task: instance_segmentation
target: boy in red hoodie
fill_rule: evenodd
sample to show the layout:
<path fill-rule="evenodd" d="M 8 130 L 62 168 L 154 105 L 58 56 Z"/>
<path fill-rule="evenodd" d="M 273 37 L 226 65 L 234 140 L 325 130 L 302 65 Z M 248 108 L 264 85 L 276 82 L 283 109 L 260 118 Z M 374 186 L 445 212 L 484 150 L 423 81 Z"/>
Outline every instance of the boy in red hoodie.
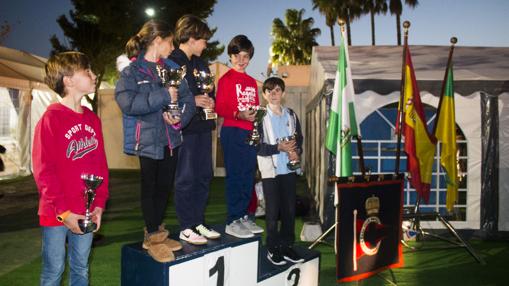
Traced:
<path fill-rule="evenodd" d="M 92 220 L 97 226 L 96 231 L 100 228 L 102 215 L 108 196 L 108 172 L 100 119 L 89 109 L 81 105 L 81 100 L 84 95 L 94 92 L 96 77 L 90 68 L 89 60 L 84 54 L 77 52 L 66 52 L 51 56 L 46 65 L 46 84 L 62 97 L 62 101 L 49 106 L 35 128 L 32 157 L 34 178 L 40 194 L 38 215 L 42 231 L 42 266 L 40 285 L 60 285 L 61 276 L 65 268 L 67 240 L 70 269 L 70 285 L 88 285 L 88 260 L 94 233 L 83 233 L 78 225 L 78 219 L 85 219 L 85 199 L 84 195 L 85 185 L 81 178 L 82 174 L 92 174 L 103 178 L 102 184 L 97 188 L 95 197 L 90 208 Z"/>

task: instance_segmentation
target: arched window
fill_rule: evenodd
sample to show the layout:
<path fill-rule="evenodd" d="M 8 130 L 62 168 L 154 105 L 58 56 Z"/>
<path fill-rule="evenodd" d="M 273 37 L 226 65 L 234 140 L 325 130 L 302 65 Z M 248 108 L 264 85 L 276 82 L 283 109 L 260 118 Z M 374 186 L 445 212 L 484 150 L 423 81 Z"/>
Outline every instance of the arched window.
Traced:
<path fill-rule="evenodd" d="M 360 127 L 362 134 L 362 142 L 366 171 L 373 173 L 382 173 L 389 174 L 395 172 L 397 138 L 395 134 L 395 126 L 397 111 L 397 102 L 378 109 L 369 115 L 360 123 Z M 448 214 L 445 207 L 446 201 L 446 187 L 445 174 L 440 165 L 440 144 L 438 144 L 434 159 L 430 198 L 428 203 L 421 202 L 420 211 L 425 212 L 437 211 L 443 214 Z M 458 201 L 454 208 L 451 219 L 457 221 L 466 221 L 466 204 L 467 182 L 466 178 L 467 170 L 467 143 L 461 129 L 456 125 L 457 134 L 458 162 L 460 180 Z M 404 203 L 404 207 L 412 208 L 416 202 L 416 191 L 410 186 L 409 182 L 405 178 Z M 436 115 L 436 108 L 429 105 L 424 104 L 424 111 L 429 132 L 433 131 Z M 354 145 L 352 149 L 353 154 L 355 175 L 360 173 L 358 161 L 359 159 L 356 142 L 352 141 Z M 406 155 L 404 151 L 403 141 L 402 137 L 400 165 L 400 172 L 406 172 Z"/>

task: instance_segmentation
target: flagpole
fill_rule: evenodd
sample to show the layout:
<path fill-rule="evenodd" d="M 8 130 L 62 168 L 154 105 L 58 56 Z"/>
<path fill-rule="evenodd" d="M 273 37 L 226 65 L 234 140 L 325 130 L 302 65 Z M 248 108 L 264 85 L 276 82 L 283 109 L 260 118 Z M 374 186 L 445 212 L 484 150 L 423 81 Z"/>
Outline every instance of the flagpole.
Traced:
<path fill-rule="evenodd" d="M 400 90 L 399 109 L 398 116 L 396 124 L 397 130 L 396 129 L 397 135 L 397 143 L 395 173 L 397 175 L 399 175 L 400 161 L 401 146 L 402 130 L 402 126 L 404 110 L 404 95 L 405 79 L 406 55 L 408 43 L 408 31 L 411 24 L 408 20 L 403 22 L 404 34 L 404 41 L 402 62 L 401 85 Z"/>
<path fill-rule="evenodd" d="M 441 89 L 439 104 L 437 108 L 437 114 L 435 120 L 434 128 L 432 134 L 436 134 L 436 129 L 438 125 L 441 107 L 446 84 L 445 84 L 447 80 L 450 68 L 452 63 L 452 58 L 455 45 L 457 42 L 457 38 L 455 37 L 451 37 L 450 42 L 451 44 L 449 52 L 448 58 L 445 75 L 444 76 L 444 80 Z"/>

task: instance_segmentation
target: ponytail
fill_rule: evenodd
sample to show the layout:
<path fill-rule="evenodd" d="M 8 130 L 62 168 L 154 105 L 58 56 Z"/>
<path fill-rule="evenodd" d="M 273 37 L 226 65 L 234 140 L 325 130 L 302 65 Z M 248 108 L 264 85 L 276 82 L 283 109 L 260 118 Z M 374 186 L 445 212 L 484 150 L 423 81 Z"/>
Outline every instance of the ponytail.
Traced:
<path fill-rule="evenodd" d="M 125 47 L 125 51 L 128 57 L 128 58 L 137 57 L 141 52 L 146 50 L 149 45 L 153 42 L 155 38 L 160 37 L 164 39 L 174 34 L 167 23 L 163 21 L 154 20 L 150 20 L 144 24 L 138 33 L 130 38 L 127 43 Z"/>

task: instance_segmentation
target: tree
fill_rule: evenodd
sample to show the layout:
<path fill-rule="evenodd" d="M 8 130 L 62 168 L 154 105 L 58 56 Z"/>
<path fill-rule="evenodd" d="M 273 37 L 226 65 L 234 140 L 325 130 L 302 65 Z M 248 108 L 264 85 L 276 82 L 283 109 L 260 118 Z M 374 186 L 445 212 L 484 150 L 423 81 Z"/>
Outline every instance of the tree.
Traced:
<path fill-rule="evenodd" d="M 11 26 L 8 21 L 5 20 L 1 25 L 0 23 L 0 46 L 8 36 L 11 30 Z"/>
<path fill-rule="evenodd" d="M 346 22 L 346 26 L 348 38 L 348 45 L 351 45 L 351 33 L 350 24 L 356 19 L 360 17 L 362 13 L 361 6 L 359 1 L 351 0 L 313 0 L 313 9 L 318 9 L 326 18 L 326 23 L 328 27 L 329 25 L 331 36 L 331 41 L 332 45 L 336 45 L 335 44 L 333 27 L 339 18 Z"/>
<path fill-rule="evenodd" d="M 362 0 L 362 8 L 365 13 L 369 13 L 370 15 L 371 21 L 372 43 L 373 47 L 376 44 L 375 39 L 375 17 L 374 19 L 375 14 L 386 13 L 388 9 L 387 5 L 386 0 Z"/>
<path fill-rule="evenodd" d="M 306 10 L 287 9 L 285 15 L 285 23 L 280 19 L 276 17 L 273 21 L 272 30 L 271 34 L 273 38 L 271 49 L 271 62 L 276 64 L 293 65 L 301 65 L 310 64 L 311 61 L 312 47 L 318 45 L 315 39 L 321 32 L 319 28 L 313 28 L 314 20 L 312 17 L 303 19 L 303 14 Z"/>
<path fill-rule="evenodd" d="M 397 38 L 397 42 L 398 46 L 401 46 L 401 19 L 400 19 L 403 9 L 403 5 L 401 0 L 389 0 L 389 10 L 392 15 L 396 15 Z M 412 8 L 414 8 L 419 4 L 417 0 L 405 0 L 405 4 Z"/>
<path fill-rule="evenodd" d="M 69 16 L 61 15 L 57 20 L 65 36 L 65 43 L 62 43 L 54 34 L 50 40 L 53 47 L 52 53 L 73 50 L 78 50 L 88 55 L 92 63 L 92 69 L 97 76 L 96 95 L 100 84 L 103 80 L 114 82 L 118 75 L 115 65 L 117 56 L 123 53 L 125 45 L 129 38 L 136 33 L 149 18 L 145 13 L 145 9 L 149 7 L 144 1 L 128 0 L 111 0 L 107 1 L 99 0 L 71 0 L 75 8 L 69 12 Z M 166 21 L 171 25 L 175 25 L 178 18 L 185 14 L 193 14 L 204 19 L 212 13 L 217 0 L 190 0 L 184 1 L 156 0 L 151 2 L 152 8 L 156 9 L 156 18 Z M 224 51 L 224 46 L 219 46 L 219 42 L 215 41 L 208 44 L 208 48 L 205 52 L 209 59 L 213 60 Z M 91 97 L 86 96 L 87 101 L 92 105 L 93 109 L 97 112 L 97 96 Z"/>

